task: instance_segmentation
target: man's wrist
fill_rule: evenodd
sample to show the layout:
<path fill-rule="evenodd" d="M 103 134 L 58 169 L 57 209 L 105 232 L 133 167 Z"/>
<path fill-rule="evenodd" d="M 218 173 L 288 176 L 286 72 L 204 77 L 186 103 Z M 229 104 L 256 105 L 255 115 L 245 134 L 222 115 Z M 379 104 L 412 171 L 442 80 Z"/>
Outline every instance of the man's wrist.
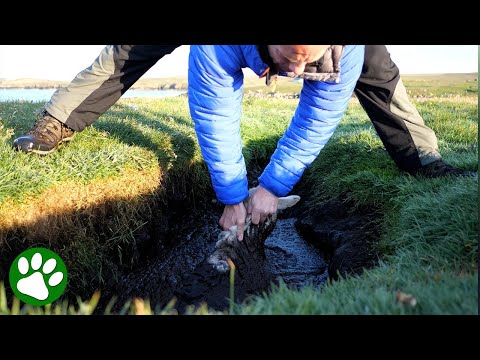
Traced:
<path fill-rule="evenodd" d="M 265 190 L 267 191 L 273 195 L 277 197 L 281 196 L 277 194 L 274 188 L 270 187 L 268 184 L 263 181 L 259 181 L 259 186 L 260 186 Z"/>

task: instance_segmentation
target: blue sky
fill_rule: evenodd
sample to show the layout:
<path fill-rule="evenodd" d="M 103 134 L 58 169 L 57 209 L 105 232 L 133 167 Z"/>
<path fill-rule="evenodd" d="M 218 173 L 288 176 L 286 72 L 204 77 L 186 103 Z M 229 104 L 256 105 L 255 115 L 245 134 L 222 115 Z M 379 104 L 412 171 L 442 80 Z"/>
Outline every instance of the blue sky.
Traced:
<path fill-rule="evenodd" d="M 105 45 L 0 45 L 0 78 L 14 79 L 19 78 L 34 78 L 69 81 L 79 72 L 90 65 Z M 478 45 L 387 45 L 393 59 L 400 69 L 402 74 L 445 73 L 457 73 L 478 72 Z M 187 62 L 189 46 L 182 46 L 162 59 L 144 75 L 144 78 L 153 77 L 186 76 L 187 72 Z"/>

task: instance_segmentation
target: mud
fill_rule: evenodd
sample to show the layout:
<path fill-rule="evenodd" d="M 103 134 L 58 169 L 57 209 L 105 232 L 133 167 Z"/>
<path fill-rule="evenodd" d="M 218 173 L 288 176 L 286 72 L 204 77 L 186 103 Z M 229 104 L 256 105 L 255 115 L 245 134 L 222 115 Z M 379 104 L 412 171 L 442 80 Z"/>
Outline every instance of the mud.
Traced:
<path fill-rule="evenodd" d="M 337 279 L 341 275 L 360 273 L 363 269 L 374 265 L 377 257 L 371 245 L 378 236 L 376 218 L 372 209 L 362 209 L 354 213 L 348 204 L 336 199 L 314 210 L 303 210 L 301 202 L 293 212 L 290 208 L 278 214 L 278 218 L 271 218 L 261 226 L 253 226 L 242 242 L 228 241 L 218 246 L 218 237 L 221 232 L 218 223 L 223 208 L 219 206 L 206 206 L 197 212 L 170 219 L 171 226 L 156 250 L 156 255 L 136 269 L 126 271 L 120 279 L 103 289 L 105 302 L 99 305 L 99 312 L 104 308 L 106 299 L 116 298 L 117 310 L 127 301 L 137 297 L 149 300 L 153 309 L 161 309 L 174 298 L 176 308 L 181 314 L 188 305 L 199 305 L 203 303 L 216 310 L 226 310 L 229 304 L 230 270 L 228 266 L 213 266 L 212 255 L 217 253 L 222 259 L 230 258 L 235 265 L 234 296 L 236 302 L 242 302 L 251 295 L 267 292 L 272 284 L 282 279 L 287 285 L 297 288 L 308 285 L 319 287 L 328 279 Z"/>
<path fill-rule="evenodd" d="M 281 279 L 289 286 L 299 288 L 303 286 L 311 285 L 318 287 L 324 283 L 328 277 L 328 266 L 319 249 L 310 244 L 303 239 L 295 228 L 296 218 L 278 219 L 274 229 L 265 242 L 266 264 L 266 271 L 273 276 L 277 281 Z"/>
<path fill-rule="evenodd" d="M 220 230 L 218 223 L 221 212 L 210 210 L 203 210 L 201 216 L 196 215 L 177 223 L 188 224 L 188 227 L 195 230 L 189 232 L 179 231 L 172 243 L 174 244 L 167 252 L 164 247 L 164 254 L 150 260 L 147 264 L 125 275 L 110 288 L 105 289 L 106 298 L 117 297 L 118 306 L 133 298 L 138 297 L 149 300 L 152 305 L 158 308 L 165 306 L 171 299 L 175 299 L 175 308 L 182 313 L 188 305 L 199 305 L 206 302 L 212 309 L 223 310 L 228 307 L 230 287 L 230 268 L 225 260 L 231 260 L 235 266 L 234 297 L 236 302 L 241 302 L 248 296 L 268 289 L 274 278 L 267 268 L 264 243 L 276 225 L 276 216 L 270 216 L 263 224 L 256 226 L 251 225 L 245 233 L 243 242 L 236 240 L 236 235 Z"/>
<path fill-rule="evenodd" d="M 331 279 L 336 280 L 347 275 L 359 274 L 365 269 L 375 266 L 378 260 L 378 255 L 373 246 L 380 235 L 380 224 L 383 220 L 383 216 L 377 209 L 369 208 L 360 208 L 353 211 L 353 206 L 338 199 L 334 199 L 319 207 L 314 210 L 303 213 L 296 224 L 296 228 L 305 240 L 317 248 L 328 263 L 328 272 Z"/>

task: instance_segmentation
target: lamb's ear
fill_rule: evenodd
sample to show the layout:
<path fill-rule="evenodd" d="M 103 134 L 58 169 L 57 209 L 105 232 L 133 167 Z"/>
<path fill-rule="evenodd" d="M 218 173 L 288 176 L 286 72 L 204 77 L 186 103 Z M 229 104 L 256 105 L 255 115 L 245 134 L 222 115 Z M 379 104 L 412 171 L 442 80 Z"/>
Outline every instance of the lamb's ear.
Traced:
<path fill-rule="evenodd" d="M 300 200 L 300 196 L 296 195 L 289 195 L 291 196 L 283 197 L 279 197 L 279 199 L 277 209 L 279 210 L 283 210 L 289 207 L 293 206 Z"/>

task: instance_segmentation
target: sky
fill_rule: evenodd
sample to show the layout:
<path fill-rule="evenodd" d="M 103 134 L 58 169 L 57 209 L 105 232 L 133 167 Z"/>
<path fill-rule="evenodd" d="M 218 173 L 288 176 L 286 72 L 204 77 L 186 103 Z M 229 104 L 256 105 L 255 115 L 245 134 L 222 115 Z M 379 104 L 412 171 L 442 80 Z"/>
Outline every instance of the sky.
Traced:
<path fill-rule="evenodd" d="M 77 73 L 89 66 L 102 50 L 105 45 L 0 45 L 0 79 L 4 78 L 8 79 L 29 78 L 68 81 L 72 80 Z M 465 73 L 478 72 L 478 57 L 479 47 L 475 45 L 387 45 L 393 61 L 397 64 L 402 74 L 457 73 Z M 143 76 L 143 78 L 158 78 L 176 76 L 187 76 L 189 45 L 184 45 L 162 59 Z M 247 76 L 254 72 L 246 72 Z"/>

